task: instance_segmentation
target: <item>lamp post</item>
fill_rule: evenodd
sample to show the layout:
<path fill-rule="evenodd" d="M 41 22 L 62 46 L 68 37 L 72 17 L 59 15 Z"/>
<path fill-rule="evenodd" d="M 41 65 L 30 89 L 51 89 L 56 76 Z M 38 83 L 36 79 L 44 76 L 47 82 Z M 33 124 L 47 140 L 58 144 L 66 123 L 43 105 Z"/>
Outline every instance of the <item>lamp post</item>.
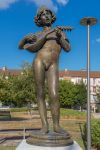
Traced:
<path fill-rule="evenodd" d="M 88 39 L 86 40 L 88 40 L 87 53 L 87 150 L 91 150 L 91 113 L 90 98 L 90 26 L 95 25 L 97 23 L 97 19 L 96 18 L 89 17 L 81 19 L 80 24 L 86 26 L 87 26 L 87 31 L 88 29 L 87 34 Z"/>

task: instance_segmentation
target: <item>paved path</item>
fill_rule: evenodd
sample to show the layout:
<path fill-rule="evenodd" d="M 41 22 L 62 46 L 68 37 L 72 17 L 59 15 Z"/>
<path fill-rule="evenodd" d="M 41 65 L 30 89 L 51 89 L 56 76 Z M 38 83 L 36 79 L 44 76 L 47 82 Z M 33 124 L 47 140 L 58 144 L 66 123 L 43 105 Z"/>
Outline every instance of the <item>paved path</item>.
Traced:
<path fill-rule="evenodd" d="M 100 116 L 100 113 L 95 113 L 93 114 L 94 118 L 98 118 L 99 120 Z"/>

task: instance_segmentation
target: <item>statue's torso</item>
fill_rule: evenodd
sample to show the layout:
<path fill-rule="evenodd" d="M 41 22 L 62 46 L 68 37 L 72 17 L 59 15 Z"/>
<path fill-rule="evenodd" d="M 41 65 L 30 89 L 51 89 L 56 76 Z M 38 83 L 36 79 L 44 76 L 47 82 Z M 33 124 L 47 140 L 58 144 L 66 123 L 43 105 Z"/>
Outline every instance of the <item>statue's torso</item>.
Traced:
<path fill-rule="evenodd" d="M 47 40 L 43 46 L 38 52 L 36 56 L 36 59 L 38 59 L 42 61 L 46 66 L 48 66 L 53 63 L 58 61 L 59 54 L 61 50 L 61 47 L 59 43 L 58 45 L 57 38 L 57 37 L 55 33 L 51 33 L 51 34 L 47 36 Z"/>

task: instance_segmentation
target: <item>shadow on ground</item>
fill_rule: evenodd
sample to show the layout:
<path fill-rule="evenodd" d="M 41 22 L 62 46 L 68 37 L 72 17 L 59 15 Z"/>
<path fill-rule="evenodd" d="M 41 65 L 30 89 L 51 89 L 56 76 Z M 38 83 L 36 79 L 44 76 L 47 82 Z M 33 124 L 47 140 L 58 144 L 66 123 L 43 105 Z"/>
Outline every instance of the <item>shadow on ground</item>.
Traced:
<path fill-rule="evenodd" d="M 28 120 L 30 119 L 26 118 L 20 117 L 22 118 L 17 117 L 9 118 L 11 117 L 7 118 L 6 117 L 4 118 L 0 118 L 0 121 L 20 121 Z"/>

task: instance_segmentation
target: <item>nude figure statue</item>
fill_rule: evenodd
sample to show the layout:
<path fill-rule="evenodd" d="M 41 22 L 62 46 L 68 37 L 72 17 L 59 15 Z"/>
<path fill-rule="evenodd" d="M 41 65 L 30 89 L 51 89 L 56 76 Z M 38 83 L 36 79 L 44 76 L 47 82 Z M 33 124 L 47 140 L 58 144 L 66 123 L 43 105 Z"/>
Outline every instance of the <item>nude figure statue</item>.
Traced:
<path fill-rule="evenodd" d="M 59 123 L 60 113 L 60 105 L 58 91 L 58 84 L 59 80 L 58 69 L 59 55 L 61 51 L 62 47 L 66 52 L 69 52 L 70 50 L 70 45 L 69 41 L 66 36 L 61 27 L 52 28 L 51 25 L 55 22 L 56 18 L 54 14 L 50 9 L 42 7 L 42 8 L 39 9 L 35 18 L 35 22 L 37 26 L 42 27 L 43 27 L 43 30 L 41 32 L 34 34 L 30 34 L 26 36 L 20 41 L 19 48 L 21 49 L 25 49 L 32 53 L 36 52 L 36 56 L 33 63 L 34 76 L 35 80 L 36 92 L 38 107 L 42 124 L 42 127 L 41 132 L 44 133 L 48 133 L 49 131 L 48 123 L 47 118 L 47 113 L 45 99 L 44 87 L 45 85 L 45 79 L 47 80 L 49 97 L 50 97 L 50 107 L 52 116 L 53 124 L 53 131 L 57 133 L 59 133 L 66 132 L 60 127 Z"/>

